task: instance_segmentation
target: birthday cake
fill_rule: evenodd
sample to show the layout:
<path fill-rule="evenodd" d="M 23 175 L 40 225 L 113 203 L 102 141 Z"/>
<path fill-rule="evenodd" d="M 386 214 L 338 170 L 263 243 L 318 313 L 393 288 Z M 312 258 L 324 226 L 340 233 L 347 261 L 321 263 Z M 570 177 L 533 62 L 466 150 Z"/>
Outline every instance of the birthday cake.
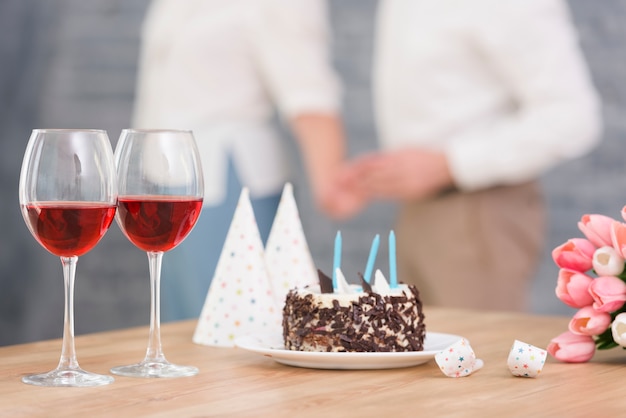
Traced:
<path fill-rule="evenodd" d="M 337 275 L 338 289 L 333 288 L 332 280 L 319 270 L 320 285 L 307 286 L 301 289 L 291 289 L 287 294 L 283 310 L 283 337 L 285 347 L 290 350 L 324 352 L 392 352 L 423 351 L 425 332 L 424 316 L 418 289 L 412 285 L 398 284 L 395 288 L 391 288 L 380 271 L 376 272 L 374 284 L 370 285 L 361 279 L 361 286 L 348 285 L 339 269 Z"/>

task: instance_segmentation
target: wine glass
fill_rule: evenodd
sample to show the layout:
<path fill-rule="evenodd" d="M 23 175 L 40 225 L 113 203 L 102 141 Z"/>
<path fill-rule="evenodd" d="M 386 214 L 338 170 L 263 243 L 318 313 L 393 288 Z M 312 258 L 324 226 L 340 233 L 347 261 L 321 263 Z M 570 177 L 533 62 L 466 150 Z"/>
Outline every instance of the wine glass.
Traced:
<path fill-rule="evenodd" d="M 76 386 L 80 387 L 106 385 L 113 381 L 113 377 L 88 372 L 81 369 L 77 360 L 74 341 L 74 305 L 73 300 L 75 273 L 78 258 L 92 249 L 105 234 L 112 222 L 116 211 L 117 197 L 117 183 L 112 148 L 106 132 L 101 130 L 34 129 L 31 134 L 25 153 L 21 170 L 19 186 L 19 196 L 22 215 L 32 235 L 49 252 L 60 257 L 63 266 L 65 303 L 62 351 L 58 367 L 50 372 L 22 377 L 24 383 L 41 386 Z"/>
<path fill-rule="evenodd" d="M 119 201 L 116 221 L 128 239 L 140 249 L 147 252 L 149 262 L 150 282 L 150 327 L 147 352 L 141 363 L 111 368 L 111 372 L 117 375 L 136 377 L 172 377 L 191 376 L 198 373 L 197 367 L 176 365 L 167 361 L 162 350 L 160 332 L 160 278 L 163 253 L 175 247 L 183 241 L 195 224 L 201 212 L 204 191 L 202 170 L 198 150 L 191 131 L 177 130 L 146 130 L 124 129 L 121 134 L 115 150 L 115 158 L 118 175 Z"/>

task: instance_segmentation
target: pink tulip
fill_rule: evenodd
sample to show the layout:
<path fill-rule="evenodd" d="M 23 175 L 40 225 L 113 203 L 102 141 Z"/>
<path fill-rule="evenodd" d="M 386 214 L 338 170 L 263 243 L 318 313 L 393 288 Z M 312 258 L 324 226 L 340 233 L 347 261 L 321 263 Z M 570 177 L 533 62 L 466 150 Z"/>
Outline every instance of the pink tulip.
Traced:
<path fill-rule="evenodd" d="M 556 359 L 560 361 L 572 363 L 581 363 L 589 361 L 593 356 L 595 352 L 595 343 L 592 337 L 587 335 L 579 335 L 569 332 L 565 332 L 552 339 L 547 348 L 547 351 Z"/>
<path fill-rule="evenodd" d="M 612 245 L 622 257 L 626 258 L 626 224 L 616 221 L 611 225 L 611 239 Z"/>
<path fill-rule="evenodd" d="M 623 306 L 626 301 L 626 283 L 617 277 L 611 276 L 601 276 L 592 281 L 592 282 L 589 286 L 589 292 L 594 301 L 593 306 L 596 310 L 607 313 L 614 312 Z"/>
<path fill-rule="evenodd" d="M 592 336 L 601 334 L 608 329 L 611 324 L 611 317 L 609 313 L 596 310 L 592 306 L 588 306 L 581 309 L 575 313 L 569 324 L 569 331 L 574 334 Z"/>
<path fill-rule="evenodd" d="M 612 225 L 615 220 L 607 216 L 596 214 L 587 215 L 582 216 L 581 221 L 578 222 L 578 227 L 589 240 L 597 247 L 609 246 L 612 245 L 611 230 Z"/>
<path fill-rule="evenodd" d="M 585 272 L 591 269 L 593 256 L 596 248 L 589 240 L 581 238 L 574 238 L 555 248 L 552 252 L 552 258 L 558 267 L 573 270 L 579 272 Z"/>
<path fill-rule="evenodd" d="M 586 274 L 566 269 L 561 269 L 558 276 L 556 289 L 555 290 L 556 295 L 562 302 L 571 307 L 580 308 L 591 305 L 594 300 L 588 290 L 594 279 Z"/>

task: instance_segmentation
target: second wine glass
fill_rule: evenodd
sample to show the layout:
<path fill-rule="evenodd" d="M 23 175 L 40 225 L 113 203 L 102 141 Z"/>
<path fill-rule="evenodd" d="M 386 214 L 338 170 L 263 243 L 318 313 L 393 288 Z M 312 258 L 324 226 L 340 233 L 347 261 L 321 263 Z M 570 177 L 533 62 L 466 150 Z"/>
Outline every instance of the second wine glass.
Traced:
<path fill-rule="evenodd" d="M 114 367 L 110 371 L 117 375 L 136 377 L 172 377 L 191 376 L 198 373 L 197 367 L 176 365 L 167 361 L 162 350 L 160 332 L 160 278 L 163 253 L 171 250 L 183 241 L 195 224 L 201 212 L 204 187 L 200 159 L 193 135 L 190 131 L 176 130 L 141 130 L 127 129 L 122 131 L 115 152 L 115 160 L 118 176 L 118 208 L 116 220 L 126 237 L 138 248 L 147 252 L 149 263 L 151 296 L 150 311 L 150 327 L 147 351 L 144 360 L 136 364 Z"/>

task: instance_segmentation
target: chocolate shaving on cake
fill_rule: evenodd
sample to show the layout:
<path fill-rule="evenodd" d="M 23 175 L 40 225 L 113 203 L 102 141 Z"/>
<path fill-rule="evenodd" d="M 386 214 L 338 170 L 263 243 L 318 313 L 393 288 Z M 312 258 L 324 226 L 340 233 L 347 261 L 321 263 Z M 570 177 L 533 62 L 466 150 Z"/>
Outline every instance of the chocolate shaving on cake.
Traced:
<path fill-rule="evenodd" d="M 386 352 L 419 351 L 424 349 L 425 328 L 421 302 L 418 290 L 413 286 L 408 286 L 409 294 L 385 296 L 372 292 L 362 295 L 348 306 L 342 306 L 336 299 L 332 300 L 332 307 L 323 307 L 315 301 L 313 295 L 309 294 L 302 296 L 294 289 L 288 293 L 283 311 L 283 335 L 286 348 L 291 350 L 306 351 Z"/>
<path fill-rule="evenodd" d="M 363 275 L 359 271 L 358 275 L 360 279 L 362 288 L 366 292 L 372 292 L 372 288 L 370 284 L 365 279 Z"/>
<path fill-rule="evenodd" d="M 324 294 L 329 294 L 334 292 L 332 280 L 329 276 L 325 275 L 319 268 L 318 271 L 318 275 L 321 292 Z"/>

